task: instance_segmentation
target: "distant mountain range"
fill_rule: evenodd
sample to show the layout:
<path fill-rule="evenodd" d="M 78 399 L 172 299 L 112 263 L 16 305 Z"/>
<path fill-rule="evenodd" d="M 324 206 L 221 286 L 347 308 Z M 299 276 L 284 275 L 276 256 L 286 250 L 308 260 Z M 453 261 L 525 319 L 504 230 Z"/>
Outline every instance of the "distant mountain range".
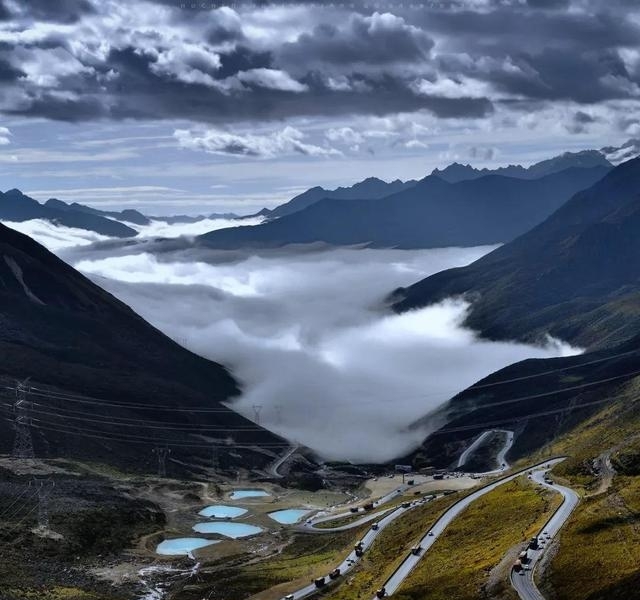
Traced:
<path fill-rule="evenodd" d="M 402 311 L 426 305 L 450 296 L 466 296 L 474 300 L 466 323 L 488 338 L 538 340 L 548 333 L 580 346 L 597 347 L 612 345 L 629 337 L 631 333 L 640 331 L 640 157 L 617 166 L 593 186 L 578 193 L 544 222 L 525 234 L 466 267 L 441 272 L 396 293 L 395 310 Z"/>
<path fill-rule="evenodd" d="M 211 444 L 225 444 L 234 440 L 236 459 L 222 451 L 224 464 L 239 462 L 249 467 L 272 461 L 273 451 L 242 449 L 243 445 L 268 445 L 283 441 L 261 429 L 222 404 L 239 393 L 237 384 L 224 367 L 189 352 L 150 325 L 128 307 L 93 283 L 30 238 L 0 224 L 0 376 L 14 380 L 30 377 L 34 387 L 50 386 L 63 391 L 63 395 L 40 393 L 31 413 L 36 446 L 41 455 L 50 449 L 68 456 L 148 468 L 154 462 L 153 447 L 165 441 L 173 446 L 173 458 L 177 460 L 188 458 L 194 469 L 210 465 Z M 10 430 L 11 420 L 0 419 L 0 449 L 7 452 L 14 437 Z M 78 403 L 64 398 L 70 393 L 94 397 L 103 401 Z M 116 441 L 123 437 L 130 441 Z"/>
<path fill-rule="evenodd" d="M 130 209 L 119 211 L 106 211 L 97 209 L 77 203 L 68 204 L 60 200 L 51 198 L 45 202 L 45 207 L 47 207 L 72 212 L 78 211 L 89 214 L 101 216 L 120 221 L 124 221 L 139 225 L 147 225 L 152 221 L 147 217 L 138 211 Z"/>
<path fill-rule="evenodd" d="M 541 221 L 565 202 L 577 191 L 588 187 L 603 176 L 610 168 L 608 164 L 589 167 L 572 167 L 535 179 L 522 179 L 492 174 L 451 184 L 437 175 L 428 176 L 419 182 L 385 184 L 404 189 L 388 196 L 362 199 L 323 198 L 302 209 L 256 226 L 221 229 L 200 236 L 199 241 L 207 246 L 226 249 L 279 247 L 289 244 L 325 243 L 331 245 L 347 245 L 364 244 L 372 247 L 427 248 L 450 246 L 472 246 L 509 241 Z M 379 191 L 385 186 L 377 179 L 370 187 Z"/>
<path fill-rule="evenodd" d="M 386 197 L 414 186 L 418 181 L 412 180 L 404 182 L 396 180 L 389 183 L 374 177 L 370 177 L 349 187 L 340 187 L 333 190 L 328 190 L 318 186 L 308 190 L 272 210 L 268 214 L 269 218 L 276 218 L 292 214 L 300 211 L 323 199 L 328 198 L 343 200 L 364 199 L 374 199 Z"/>
<path fill-rule="evenodd" d="M 91 212 L 84 207 L 80 210 L 57 200 L 50 201 L 43 205 L 16 189 L 12 189 L 4 193 L 0 193 L 0 219 L 5 221 L 20 222 L 36 219 L 44 219 L 58 225 L 92 231 L 105 236 L 124 238 L 136 236 L 137 232 L 133 228 L 104 216 L 99 211 Z"/>
<path fill-rule="evenodd" d="M 491 174 L 524 179 L 535 179 L 573 167 L 585 168 L 600 167 L 610 168 L 612 164 L 601 151 L 594 150 L 588 150 L 575 153 L 568 152 L 556 157 L 542 161 L 528 167 L 517 165 L 511 165 L 494 169 L 477 169 L 467 164 L 454 163 L 442 170 L 435 169 L 432 173 L 451 183 L 478 178 Z"/>

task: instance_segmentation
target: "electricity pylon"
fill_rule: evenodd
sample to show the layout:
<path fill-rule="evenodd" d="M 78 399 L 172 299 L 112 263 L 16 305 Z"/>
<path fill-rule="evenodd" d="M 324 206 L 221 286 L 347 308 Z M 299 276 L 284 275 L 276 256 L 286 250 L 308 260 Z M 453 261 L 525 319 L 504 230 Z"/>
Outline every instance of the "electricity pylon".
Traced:
<path fill-rule="evenodd" d="M 166 477 L 166 461 L 168 456 L 171 452 L 171 449 L 167 446 L 162 447 L 156 446 L 152 451 L 157 455 L 158 463 L 158 477 Z"/>
<path fill-rule="evenodd" d="M 24 381 L 16 384 L 16 398 L 14 404 L 14 426 L 15 434 L 12 458 L 32 459 L 35 457 L 30 426 L 31 422 L 29 411 L 30 407 L 30 403 L 28 399 L 28 389 L 27 385 L 28 379 Z"/>

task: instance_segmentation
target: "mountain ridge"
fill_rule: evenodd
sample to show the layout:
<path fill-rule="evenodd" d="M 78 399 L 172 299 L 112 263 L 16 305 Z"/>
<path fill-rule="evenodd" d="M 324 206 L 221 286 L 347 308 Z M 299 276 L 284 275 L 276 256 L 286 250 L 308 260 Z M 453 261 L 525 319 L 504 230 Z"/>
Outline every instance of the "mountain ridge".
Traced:
<path fill-rule="evenodd" d="M 474 180 L 450 183 L 437 176 L 428 176 L 412 186 L 390 196 L 372 199 L 352 199 L 346 202 L 335 198 L 324 198 L 301 210 L 255 226 L 220 229 L 200 236 L 197 241 L 207 246 L 224 249 L 280 247 L 289 244 L 324 243 L 331 245 L 349 245 L 364 244 L 373 247 L 419 248 L 485 245 L 508 241 L 541 221 L 578 190 L 587 187 L 604 175 L 608 169 L 602 166 L 584 169 L 574 167 L 537 179 L 518 179 L 492 174 Z"/>
<path fill-rule="evenodd" d="M 591 187 L 577 193 L 546 220 L 530 231 L 468 266 L 441 272 L 394 293 L 393 308 L 400 312 L 426 305 L 451 296 L 469 297 L 472 305 L 465 324 L 491 339 L 516 339 L 536 342 L 547 333 L 572 343 L 587 347 L 612 345 L 625 339 L 625 328 L 640 332 L 640 311 L 634 309 L 640 297 L 639 243 L 635 235 L 640 223 L 640 158 L 636 158 L 617 166 Z"/>

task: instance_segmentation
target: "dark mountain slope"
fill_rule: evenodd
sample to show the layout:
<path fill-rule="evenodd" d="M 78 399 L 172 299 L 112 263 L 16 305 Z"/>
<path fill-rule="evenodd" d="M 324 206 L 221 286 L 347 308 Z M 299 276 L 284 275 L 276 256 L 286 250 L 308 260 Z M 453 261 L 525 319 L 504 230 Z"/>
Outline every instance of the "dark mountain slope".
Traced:
<path fill-rule="evenodd" d="M 151 222 L 150 219 L 138 211 L 133 209 L 127 209 L 120 211 L 108 211 L 97 209 L 74 202 L 69 204 L 57 199 L 53 198 L 46 201 L 44 206 L 51 208 L 68 211 L 75 211 L 109 218 L 128 222 L 140 225 L 147 225 Z"/>
<path fill-rule="evenodd" d="M 318 201 L 325 198 L 331 198 L 344 200 L 381 198 L 412 187 L 418 182 L 412 180 L 405 182 L 397 180 L 388 183 L 375 177 L 370 177 L 349 187 L 342 187 L 332 190 L 327 190 L 319 186 L 314 187 L 308 190 L 270 211 L 269 218 L 275 218 L 285 216 L 304 209 Z"/>
<path fill-rule="evenodd" d="M 524 235 L 466 267 L 442 272 L 395 293 L 395 310 L 402 311 L 426 305 L 450 296 L 468 295 L 473 301 L 467 324 L 489 338 L 536 340 L 548 333 L 576 344 L 590 347 L 611 345 L 640 332 L 640 159 L 634 159 L 617 167 L 592 187 L 579 193 L 543 223 Z"/>
<path fill-rule="evenodd" d="M 450 466 L 469 443 L 483 431 L 494 428 L 513 429 L 517 434 L 510 456 L 511 460 L 528 455 L 558 438 L 592 415 L 620 401 L 631 391 L 631 399 L 637 398 L 637 382 L 640 377 L 640 335 L 614 348 L 577 356 L 552 359 L 532 359 L 513 364 L 492 374 L 454 397 L 441 411 L 439 417 L 447 421 L 447 425 L 429 437 L 415 455 L 417 462 Z"/>
<path fill-rule="evenodd" d="M 32 377 L 33 386 L 49 385 L 70 392 L 102 399 L 107 405 L 80 403 L 44 396 L 36 398 L 39 407 L 33 411 L 37 445 L 42 453 L 49 447 L 53 454 L 62 449 L 85 458 L 139 465 L 154 459 L 150 449 L 157 439 L 179 444 L 206 444 L 232 438 L 239 444 L 271 444 L 280 442 L 271 434 L 258 428 L 220 403 L 239 393 L 236 384 L 224 367 L 190 353 L 151 326 L 124 304 L 97 286 L 28 237 L 0 225 L 0 375 L 20 379 Z M 137 443 L 120 443 L 86 438 L 86 434 L 126 437 L 138 436 L 145 440 L 144 449 Z M 9 422 L 0 419 L 0 444 L 5 452 L 13 438 Z M 210 450 L 184 449 L 181 454 L 177 447 L 173 456 L 185 459 L 202 454 L 210 457 Z M 254 454 L 247 460 L 247 465 L 265 462 L 265 455 Z M 207 428 L 197 434 L 179 429 L 195 425 Z M 206 410 L 210 412 L 191 413 L 182 409 Z M 117 423 L 124 419 L 133 421 L 126 425 Z M 57 433 L 52 429 L 63 429 L 67 435 Z M 147 405 L 161 408 L 148 411 Z M 123 405 L 140 405 L 134 409 Z"/>
<path fill-rule="evenodd" d="M 73 210 L 69 207 L 65 209 L 41 204 L 16 189 L 12 189 L 4 193 L 0 193 L 0 219 L 15 222 L 20 222 L 35 219 L 43 219 L 48 220 L 56 224 L 93 231 L 99 234 L 114 237 L 132 237 L 138 234 L 135 230 L 123 224 L 99 215 Z"/>
<path fill-rule="evenodd" d="M 376 247 L 421 248 L 491 244 L 508 241 L 543 220 L 577 191 L 591 185 L 607 172 L 606 168 L 597 167 L 590 169 L 570 169 L 535 180 L 524 180 L 493 175 L 474 180 L 451 184 L 435 176 L 427 177 L 413 187 L 385 198 L 344 202 L 336 199 L 324 199 L 298 212 L 258 226 L 222 229 L 200 236 L 202 242 L 214 248 L 276 247 L 288 244 L 322 242 L 334 245 L 369 244 Z"/>

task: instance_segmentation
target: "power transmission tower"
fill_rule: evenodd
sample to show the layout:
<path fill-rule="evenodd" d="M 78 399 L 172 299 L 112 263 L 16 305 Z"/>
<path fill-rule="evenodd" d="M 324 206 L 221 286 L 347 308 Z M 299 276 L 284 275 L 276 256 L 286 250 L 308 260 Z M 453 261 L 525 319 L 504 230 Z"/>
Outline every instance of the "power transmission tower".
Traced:
<path fill-rule="evenodd" d="M 216 446 L 212 446 L 211 449 L 211 464 L 213 471 L 217 471 L 219 467 L 219 459 L 218 450 Z"/>
<path fill-rule="evenodd" d="M 38 526 L 42 529 L 49 529 L 49 501 L 55 484 L 53 480 L 49 479 L 45 480 L 43 479 L 38 480 L 34 478 L 34 482 L 38 496 Z"/>
<path fill-rule="evenodd" d="M 28 389 L 27 385 L 28 379 L 24 381 L 16 384 L 16 398 L 14 404 L 14 424 L 15 436 L 12 458 L 32 459 L 35 457 L 34 452 L 30 426 L 31 420 L 29 413 L 30 403 L 27 395 Z"/>
<path fill-rule="evenodd" d="M 258 426 L 260 423 L 260 414 L 262 409 L 262 405 L 255 404 L 252 408 L 253 408 L 254 414 L 254 421 Z"/>
<path fill-rule="evenodd" d="M 168 456 L 171 452 L 171 450 L 168 446 L 162 447 L 156 446 L 152 451 L 157 455 L 158 463 L 158 477 L 166 477 L 166 461 Z"/>

